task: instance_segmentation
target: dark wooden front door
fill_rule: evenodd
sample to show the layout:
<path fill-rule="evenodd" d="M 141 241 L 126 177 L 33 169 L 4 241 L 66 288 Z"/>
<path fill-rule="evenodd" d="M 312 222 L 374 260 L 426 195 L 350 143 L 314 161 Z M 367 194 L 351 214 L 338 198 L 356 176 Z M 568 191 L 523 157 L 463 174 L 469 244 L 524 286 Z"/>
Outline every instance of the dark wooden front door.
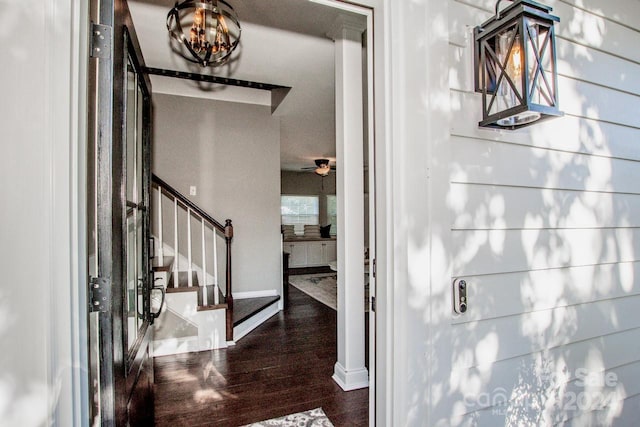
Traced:
<path fill-rule="evenodd" d="M 151 86 L 148 76 L 142 72 L 144 65 L 136 35 L 125 0 L 91 0 L 92 36 L 88 98 L 89 122 L 87 186 L 88 229 L 88 268 L 91 283 L 89 324 L 90 390 L 92 401 L 90 417 L 93 426 L 153 426 L 153 400 L 152 315 L 150 311 L 150 293 L 152 285 L 149 215 L 150 183 Z"/>

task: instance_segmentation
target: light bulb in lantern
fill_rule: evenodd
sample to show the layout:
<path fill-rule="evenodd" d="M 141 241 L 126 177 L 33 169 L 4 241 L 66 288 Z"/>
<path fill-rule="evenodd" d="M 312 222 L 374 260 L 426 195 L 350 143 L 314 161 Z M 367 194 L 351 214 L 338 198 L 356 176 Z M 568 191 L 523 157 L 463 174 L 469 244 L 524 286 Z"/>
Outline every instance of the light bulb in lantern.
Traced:
<path fill-rule="evenodd" d="M 194 15 L 194 19 L 193 24 L 195 27 L 200 28 L 202 25 L 204 21 L 204 9 L 200 8 L 198 9 L 197 9 Z"/>
<path fill-rule="evenodd" d="M 510 60 L 509 71 L 510 76 L 512 79 L 516 79 L 520 78 L 522 70 L 521 49 L 520 39 L 519 36 L 516 36 L 511 52 L 511 56 Z"/>

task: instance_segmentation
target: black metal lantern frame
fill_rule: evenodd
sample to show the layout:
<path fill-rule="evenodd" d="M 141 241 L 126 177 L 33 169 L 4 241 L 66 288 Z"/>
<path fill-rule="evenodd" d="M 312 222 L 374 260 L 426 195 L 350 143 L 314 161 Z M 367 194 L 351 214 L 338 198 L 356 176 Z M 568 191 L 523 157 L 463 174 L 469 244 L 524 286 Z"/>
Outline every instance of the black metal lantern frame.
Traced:
<path fill-rule="evenodd" d="M 475 90 L 482 93 L 483 118 L 478 126 L 511 130 L 528 126 L 543 120 L 564 115 L 558 108 L 557 71 L 554 24 L 560 21 L 559 17 L 549 14 L 552 8 L 530 0 L 516 0 L 508 7 L 500 12 L 499 8 L 501 0 L 496 3 L 496 15 L 482 25 L 475 28 Z"/>
<path fill-rule="evenodd" d="M 167 28 L 172 38 L 180 44 L 174 49 L 189 61 L 205 66 L 218 66 L 226 64 L 239 43 L 241 32 L 241 28 L 234 9 L 225 0 L 186 0 L 181 3 L 176 2 L 175 6 L 170 10 L 167 16 Z"/>

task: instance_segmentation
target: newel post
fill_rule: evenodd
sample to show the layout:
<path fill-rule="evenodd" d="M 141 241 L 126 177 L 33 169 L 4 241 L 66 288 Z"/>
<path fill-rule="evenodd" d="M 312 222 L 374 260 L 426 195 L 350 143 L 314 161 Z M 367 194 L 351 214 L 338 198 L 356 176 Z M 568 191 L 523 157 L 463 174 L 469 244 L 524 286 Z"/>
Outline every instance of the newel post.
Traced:
<path fill-rule="evenodd" d="M 226 300 L 227 306 L 226 317 L 227 315 L 226 324 L 226 341 L 233 341 L 233 308 L 232 285 L 232 265 L 231 244 L 233 237 L 233 227 L 231 219 L 226 219 L 224 231 L 226 245 L 226 256 L 227 260 L 226 267 Z"/>

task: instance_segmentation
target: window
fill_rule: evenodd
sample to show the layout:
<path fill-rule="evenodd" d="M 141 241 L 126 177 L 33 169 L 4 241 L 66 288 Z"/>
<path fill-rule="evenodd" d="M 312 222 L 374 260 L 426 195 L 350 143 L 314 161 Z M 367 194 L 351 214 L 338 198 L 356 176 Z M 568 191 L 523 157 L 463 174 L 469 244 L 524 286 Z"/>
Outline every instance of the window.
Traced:
<path fill-rule="evenodd" d="M 331 224 L 330 234 L 335 236 L 337 233 L 337 200 L 336 195 L 327 195 L 327 216 L 326 221 Z"/>
<path fill-rule="evenodd" d="M 281 223 L 287 225 L 291 224 L 294 225 L 295 232 L 300 235 L 304 234 L 304 224 L 316 225 L 319 224 L 319 196 L 301 196 L 283 195 L 281 198 Z"/>

